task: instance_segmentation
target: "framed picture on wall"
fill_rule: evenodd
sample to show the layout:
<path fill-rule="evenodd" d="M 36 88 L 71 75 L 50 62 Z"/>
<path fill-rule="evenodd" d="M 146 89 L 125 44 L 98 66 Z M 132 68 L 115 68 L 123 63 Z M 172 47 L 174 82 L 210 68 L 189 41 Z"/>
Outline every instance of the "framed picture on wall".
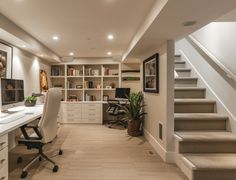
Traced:
<path fill-rule="evenodd" d="M 9 46 L 5 44 L 0 42 L 0 78 L 12 78 L 12 47 Z"/>
<path fill-rule="evenodd" d="M 143 61 L 143 91 L 146 92 L 155 93 L 159 93 L 159 54 L 157 53 L 155 54 Z"/>
<path fill-rule="evenodd" d="M 48 89 L 48 84 L 47 75 L 46 71 L 41 69 L 40 72 L 40 91 L 42 92 L 46 92 Z"/>

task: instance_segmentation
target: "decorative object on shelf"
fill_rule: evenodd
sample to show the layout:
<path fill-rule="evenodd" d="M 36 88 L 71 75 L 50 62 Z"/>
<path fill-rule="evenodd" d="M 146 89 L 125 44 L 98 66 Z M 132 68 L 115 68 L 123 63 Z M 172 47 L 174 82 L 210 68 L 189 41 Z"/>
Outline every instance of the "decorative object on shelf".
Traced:
<path fill-rule="evenodd" d="M 94 69 L 93 71 L 92 69 L 92 75 L 95 76 L 99 76 L 99 70 L 98 69 Z"/>
<path fill-rule="evenodd" d="M 149 59 L 144 60 L 143 65 L 143 90 L 144 92 L 159 93 L 159 54 L 157 53 L 148 58 Z"/>
<path fill-rule="evenodd" d="M 85 101 L 96 101 L 96 97 L 92 95 L 90 95 L 87 93 L 85 93 Z"/>
<path fill-rule="evenodd" d="M 40 72 L 40 91 L 42 92 L 46 92 L 48 89 L 48 82 L 47 75 L 46 71 L 41 69 Z"/>
<path fill-rule="evenodd" d="M 122 70 L 122 81 L 139 81 L 140 79 L 140 70 L 136 69 L 132 70 Z"/>
<path fill-rule="evenodd" d="M 76 89 L 83 89 L 83 85 L 76 85 Z"/>
<path fill-rule="evenodd" d="M 67 101 L 73 102 L 78 100 L 77 96 L 75 95 L 69 95 L 67 99 L 69 100 Z"/>
<path fill-rule="evenodd" d="M 109 100 L 109 96 L 107 95 L 103 95 L 103 101 L 108 101 Z"/>
<path fill-rule="evenodd" d="M 99 84 L 97 84 L 96 87 L 97 89 L 101 89 L 101 85 Z"/>
<path fill-rule="evenodd" d="M 35 106 L 37 99 L 37 97 L 33 96 L 29 96 L 25 98 L 25 106 L 30 107 Z"/>
<path fill-rule="evenodd" d="M 106 89 L 112 89 L 112 86 L 106 86 Z"/>
<path fill-rule="evenodd" d="M 111 88 L 115 88 L 116 86 L 117 85 L 113 82 L 111 83 L 110 84 Z"/>
<path fill-rule="evenodd" d="M 131 77 L 122 77 L 122 81 L 139 81 L 140 79 L 140 77 L 133 77 L 129 76 Z"/>
<path fill-rule="evenodd" d="M 143 109 L 144 106 L 143 101 L 143 93 L 141 92 L 137 92 L 139 93 L 131 93 L 131 94 L 128 98 L 128 103 L 125 105 L 120 107 L 124 109 L 125 113 L 125 117 L 128 122 L 128 129 L 127 131 L 130 136 L 139 136 L 143 134 L 143 125 L 145 113 Z"/>
<path fill-rule="evenodd" d="M 52 87 L 63 88 L 63 85 L 59 85 L 58 83 L 58 85 L 56 84 Z"/>
<path fill-rule="evenodd" d="M 11 66 L 12 62 L 12 47 L 6 45 L 2 43 L 0 43 L 0 78 L 10 78 L 12 77 L 12 73 L 11 70 L 12 70 Z"/>

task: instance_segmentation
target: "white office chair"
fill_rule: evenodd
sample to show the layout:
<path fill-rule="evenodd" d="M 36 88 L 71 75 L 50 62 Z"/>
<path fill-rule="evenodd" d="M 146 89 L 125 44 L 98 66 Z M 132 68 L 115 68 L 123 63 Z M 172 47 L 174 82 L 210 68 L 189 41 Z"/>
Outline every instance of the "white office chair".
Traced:
<path fill-rule="evenodd" d="M 61 100 L 61 90 L 58 88 L 52 88 L 47 91 L 44 107 L 43 114 L 37 126 L 28 124 L 21 127 L 22 135 L 23 133 L 23 138 L 22 138 L 18 140 L 19 144 L 23 144 L 28 147 L 26 148 L 29 149 L 38 149 L 38 154 L 24 167 L 22 171 L 21 178 L 25 178 L 28 174 L 27 169 L 37 160 L 41 161 L 41 159 L 44 159 L 48 161 L 54 165 L 53 170 L 53 172 L 57 172 L 59 168 L 56 164 L 55 162 L 54 162 L 45 155 L 43 151 L 43 146 L 46 144 L 51 142 L 56 138 L 58 125 L 57 124 L 57 118 L 60 106 Z M 33 129 L 34 133 L 30 135 L 27 133 L 27 129 Z M 17 162 L 20 163 L 22 160 L 22 158 L 18 158 Z M 59 150 L 59 155 L 62 155 L 62 150 Z"/>

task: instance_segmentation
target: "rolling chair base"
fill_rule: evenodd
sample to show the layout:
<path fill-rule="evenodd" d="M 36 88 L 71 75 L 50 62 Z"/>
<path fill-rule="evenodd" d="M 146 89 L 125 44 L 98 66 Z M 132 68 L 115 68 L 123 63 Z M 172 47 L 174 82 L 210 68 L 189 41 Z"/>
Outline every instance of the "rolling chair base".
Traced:
<path fill-rule="evenodd" d="M 55 165 L 57 164 L 53 161 L 46 155 L 41 151 L 39 151 L 39 153 L 32 159 L 31 159 L 23 169 L 20 177 L 23 179 L 27 177 L 28 173 L 27 169 L 28 171 L 28 169 L 33 163 L 37 161 L 37 160 L 42 161 L 42 159 L 43 159 L 51 163 L 52 165 L 53 163 L 53 167 L 52 171 L 55 172 L 57 172 L 59 169 L 58 165 Z M 17 163 L 22 163 L 23 160 L 22 157 L 20 157 L 17 159 Z M 61 150 L 60 149 L 58 154 L 61 155 L 63 154 L 63 151 Z"/>

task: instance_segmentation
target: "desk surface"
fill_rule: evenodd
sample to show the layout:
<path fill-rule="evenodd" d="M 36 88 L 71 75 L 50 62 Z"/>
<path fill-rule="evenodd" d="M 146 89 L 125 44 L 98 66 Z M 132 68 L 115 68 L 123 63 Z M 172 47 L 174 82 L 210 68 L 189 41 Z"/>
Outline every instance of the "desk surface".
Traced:
<path fill-rule="evenodd" d="M 5 124 L 0 124 L 0 136 L 12 131 L 20 127 L 25 124 L 29 123 L 38 118 L 42 115 L 43 111 L 43 105 L 37 105 L 33 107 L 28 107 L 26 110 L 17 112 L 15 113 L 23 113 L 24 115 L 25 116 L 21 118 L 12 122 Z M 31 114 L 26 114 L 27 111 L 32 112 L 34 112 Z"/>

